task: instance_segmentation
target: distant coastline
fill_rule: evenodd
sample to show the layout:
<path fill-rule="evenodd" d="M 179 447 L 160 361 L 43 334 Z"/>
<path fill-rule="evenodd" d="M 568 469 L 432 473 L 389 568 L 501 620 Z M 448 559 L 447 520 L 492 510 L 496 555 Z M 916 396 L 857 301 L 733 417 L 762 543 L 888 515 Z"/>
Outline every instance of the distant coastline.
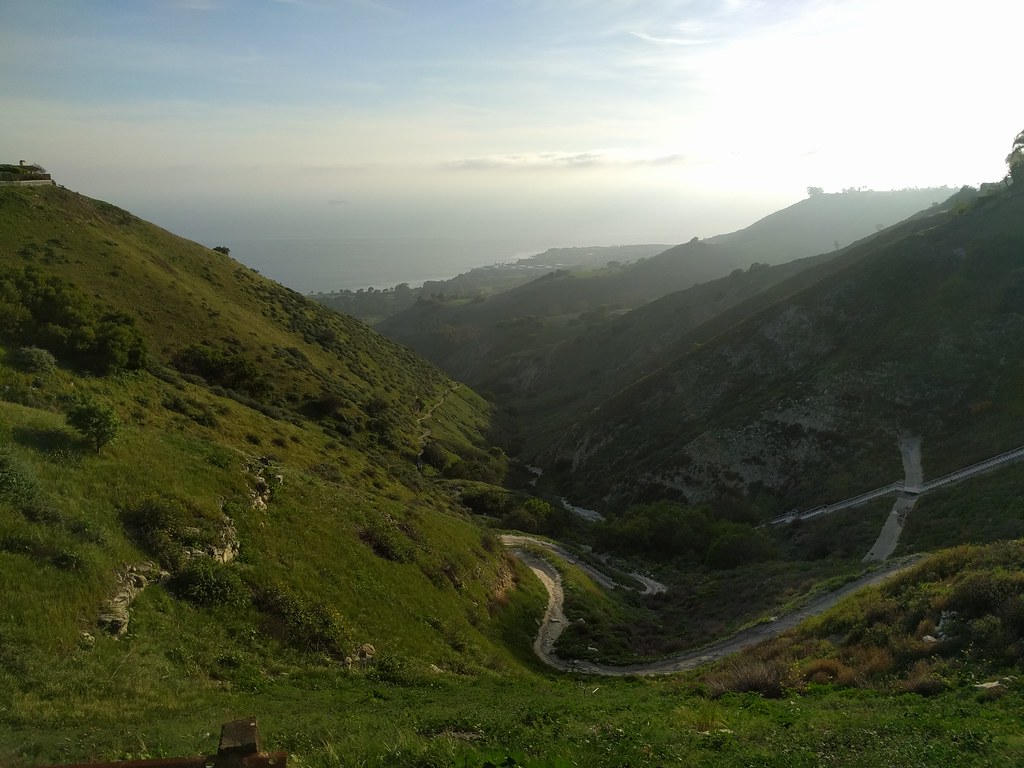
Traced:
<path fill-rule="evenodd" d="M 392 287 L 404 282 L 415 288 L 427 281 L 448 279 L 473 268 L 508 262 L 544 251 L 548 245 L 504 238 L 459 240 L 443 238 L 282 238 L 252 240 L 242 239 L 206 244 L 227 246 L 238 261 L 301 293 Z"/>

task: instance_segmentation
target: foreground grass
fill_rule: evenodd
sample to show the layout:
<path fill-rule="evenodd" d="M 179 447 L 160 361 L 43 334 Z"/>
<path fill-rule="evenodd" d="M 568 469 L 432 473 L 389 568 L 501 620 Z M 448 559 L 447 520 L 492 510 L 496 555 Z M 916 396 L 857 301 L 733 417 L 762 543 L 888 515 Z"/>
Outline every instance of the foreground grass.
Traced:
<path fill-rule="evenodd" d="M 28 723 L 14 721 L 6 711 L 0 723 L 0 736 L 8 753 L 0 758 L 10 766 L 72 760 L 171 756 L 209 752 L 215 749 L 219 723 L 230 718 L 257 715 L 266 748 L 288 750 L 295 766 L 482 766 L 489 762 L 533 766 L 652 766 L 672 764 L 794 766 L 917 766 L 1012 765 L 1024 756 L 1018 718 L 1022 700 L 1018 690 L 992 701 L 965 687 L 934 697 L 818 687 L 805 693 L 768 701 L 754 694 L 732 694 L 715 701 L 706 699 L 690 679 L 614 681 L 526 676 L 461 678 L 444 675 L 392 682 L 361 673 L 311 669 L 298 678 L 278 680 L 257 693 L 223 691 L 200 685 L 153 692 L 155 706 L 132 714 L 120 706 L 97 706 L 84 717 L 66 719 L 53 715 Z M 111 704 L 128 690 L 134 661 L 129 656 L 96 702 Z M 126 644 L 119 653 L 126 657 L 133 647 Z"/>

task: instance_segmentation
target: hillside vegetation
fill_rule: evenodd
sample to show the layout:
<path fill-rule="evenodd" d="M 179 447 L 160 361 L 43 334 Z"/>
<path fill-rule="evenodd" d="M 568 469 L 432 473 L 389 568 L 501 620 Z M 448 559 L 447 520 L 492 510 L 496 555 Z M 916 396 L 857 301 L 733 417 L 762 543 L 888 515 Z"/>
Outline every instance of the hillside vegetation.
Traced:
<path fill-rule="evenodd" d="M 518 368 L 528 381 L 540 358 L 565 341 L 579 339 L 585 331 L 604 333 L 603 323 L 648 302 L 753 266 L 785 264 L 833 250 L 899 221 L 936 201 L 947 199 L 950 190 L 939 188 L 888 192 L 865 191 L 814 195 L 735 233 L 683 244 L 631 262 L 615 261 L 603 269 L 581 270 L 567 266 L 527 283 L 490 295 L 477 291 L 461 290 L 457 281 L 449 288 L 421 292 L 416 303 L 378 324 L 379 331 L 406 344 L 459 379 L 488 390 L 494 367 L 510 373 L 502 377 L 513 390 L 518 389 L 511 371 Z M 557 249 L 534 258 L 565 259 Z M 500 392 L 500 403 L 508 404 Z"/>
<path fill-rule="evenodd" d="M 489 407 L 480 396 L 356 321 L 341 317 L 198 244 L 182 240 L 115 207 L 53 187 L 0 190 L 0 586 L 5 596 L 0 632 L 0 766 L 210 754 L 220 722 L 256 715 L 266 748 L 287 750 L 295 766 L 363 766 L 956 765 L 1014 764 L 1024 756 L 1019 729 L 1020 600 L 1019 545 L 1005 544 L 946 552 L 752 655 L 670 679 L 595 679 L 543 669 L 530 648 L 547 597 L 539 582 L 502 551 L 493 526 L 514 526 L 598 542 L 626 559 L 642 553 L 670 587 L 660 596 L 608 591 L 575 566 L 561 565 L 567 586 L 565 652 L 632 658 L 671 652 L 782 607 L 829 577 L 844 580 L 880 513 L 769 532 L 758 531 L 743 499 L 727 494 L 704 509 L 661 500 L 590 528 L 552 503 L 498 487 L 510 472 Z M 981 542 L 1017 531 L 1014 476 L 1005 475 L 935 496 L 936 518 L 954 521 L 969 508 L 980 521 L 959 531 L 908 530 L 910 550 L 939 546 L 960 533 Z M 735 275 L 707 347 L 731 333 L 727 317 L 758 317 L 776 305 L 764 297 L 821 267 L 815 260 L 791 273 L 751 269 Z M 655 345 L 654 358 L 694 342 L 671 333 Z M 694 288 L 694 318 L 721 288 Z M 1019 212 L 998 201 L 988 204 L 1009 222 Z M 648 310 L 658 323 L 676 311 L 668 304 Z M 1004 262 L 975 264 L 990 281 Z"/>
<path fill-rule="evenodd" d="M 365 665 L 359 674 L 423 675 L 431 668 L 461 674 L 509 672 L 523 665 L 504 637 L 515 628 L 519 601 L 533 605 L 535 591 L 515 589 L 519 576 L 492 536 L 476 526 L 418 457 L 425 443 L 444 453 L 448 472 L 499 481 L 505 458 L 485 440 L 490 417 L 483 401 L 407 350 L 202 246 L 183 240 L 110 205 L 57 188 L 5 189 L 0 196 L 0 581 L 8 602 L 0 620 L 0 679 L 9 696 L 2 711 L 3 743 L 27 755 L 55 722 L 99 729 L 116 742 L 115 721 L 127 727 L 182 712 L 218 691 L 256 691 L 297 671 Z M 83 406 L 98 422 L 65 417 Z"/>
<path fill-rule="evenodd" d="M 631 384 L 581 419 L 578 427 L 551 449 L 541 449 L 537 464 L 566 468 L 559 481 L 571 484 L 581 500 L 642 498 L 667 494 L 700 502 L 731 492 L 751 499 L 771 496 L 778 511 L 833 500 L 896 480 L 901 474 L 895 444 L 900 433 L 920 435 L 925 443 L 925 473 L 931 477 L 1024 443 L 1020 419 L 1021 347 L 1012 341 L 1022 332 L 1024 305 L 1020 295 L 1024 271 L 1024 204 L 1018 195 L 1004 194 L 958 204 L 905 223 L 848 250 L 841 257 L 778 286 L 781 299 L 767 307 L 754 303 L 731 314 L 739 322 L 682 349 L 657 371 Z"/>

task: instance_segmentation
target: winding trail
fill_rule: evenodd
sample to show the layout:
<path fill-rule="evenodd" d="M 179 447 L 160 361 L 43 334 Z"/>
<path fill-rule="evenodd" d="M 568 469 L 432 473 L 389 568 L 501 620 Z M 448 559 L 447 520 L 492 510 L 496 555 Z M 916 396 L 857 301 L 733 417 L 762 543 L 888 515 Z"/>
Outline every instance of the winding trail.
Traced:
<path fill-rule="evenodd" d="M 550 543 L 523 536 L 508 535 L 501 537 L 503 543 L 519 559 L 532 570 L 548 591 L 548 604 L 534 643 L 535 654 L 548 666 L 562 671 L 604 676 L 649 676 L 670 674 L 693 669 L 735 653 L 785 632 L 807 619 L 825 612 L 846 597 L 865 587 L 879 583 L 912 566 L 919 558 L 915 557 L 895 561 L 836 590 L 815 599 L 793 612 L 769 622 L 759 624 L 700 648 L 657 661 L 621 666 L 603 665 L 584 660 L 568 660 L 560 658 L 554 651 L 555 644 L 568 624 L 564 611 L 564 594 L 560 574 L 551 563 L 522 547 L 529 543 L 540 543 L 559 555 L 562 548 Z"/>
<path fill-rule="evenodd" d="M 613 580 L 607 575 L 580 559 L 558 544 L 529 536 L 517 534 L 504 534 L 499 537 L 504 546 L 521 550 L 524 546 L 533 545 L 542 547 L 556 554 L 564 560 L 576 566 L 582 570 L 594 581 L 606 589 L 611 590 L 625 586 Z M 667 586 L 639 573 L 628 574 L 642 585 L 641 594 L 659 594 L 667 591 Z"/>
<path fill-rule="evenodd" d="M 439 401 L 430 407 L 420 416 L 416 418 L 416 422 L 422 426 L 424 421 L 432 416 L 436 409 L 445 403 L 449 394 L 463 386 L 459 383 L 455 383 L 454 385 L 445 389 Z M 432 432 L 430 428 L 426 428 L 420 436 L 421 449 L 417 459 L 421 462 L 423 453 L 426 443 Z"/>

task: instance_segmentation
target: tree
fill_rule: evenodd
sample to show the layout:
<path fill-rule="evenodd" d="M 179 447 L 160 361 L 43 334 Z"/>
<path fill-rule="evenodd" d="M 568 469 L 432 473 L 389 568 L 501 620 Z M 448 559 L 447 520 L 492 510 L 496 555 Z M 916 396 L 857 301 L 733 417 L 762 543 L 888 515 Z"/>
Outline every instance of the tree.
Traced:
<path fill-rule="evenodd" d="M 217 246 L 212 248 L 213 251 L 220 253 L 226 256 L 230 255 L 230 249 L 225 246 Z"/>
<path fill-rule="evenodd" d="M 1021 131 L 1015 138 L 1011 152 L 1007 156 L 1005 162 L 1007 163 L 1009 175 L 1015 185 L 1024 185 L 1024 131 Z"/>
<path fill-rule="evenodd" d="M 114 409 L 110 406 L 90 398 L 85 398 L 74 403 L 66 414 L 67 423 L 92 442 L 98 454 L 103 446 L 114 439 L 120 430 L 121 423 Z"/>
<path fill-rule="evenodd" d="M 808 197 L 812 197 L 824 194 L 824 191 L 822 187 L 812 186 L 808 186 L 806 190 Z"/>

